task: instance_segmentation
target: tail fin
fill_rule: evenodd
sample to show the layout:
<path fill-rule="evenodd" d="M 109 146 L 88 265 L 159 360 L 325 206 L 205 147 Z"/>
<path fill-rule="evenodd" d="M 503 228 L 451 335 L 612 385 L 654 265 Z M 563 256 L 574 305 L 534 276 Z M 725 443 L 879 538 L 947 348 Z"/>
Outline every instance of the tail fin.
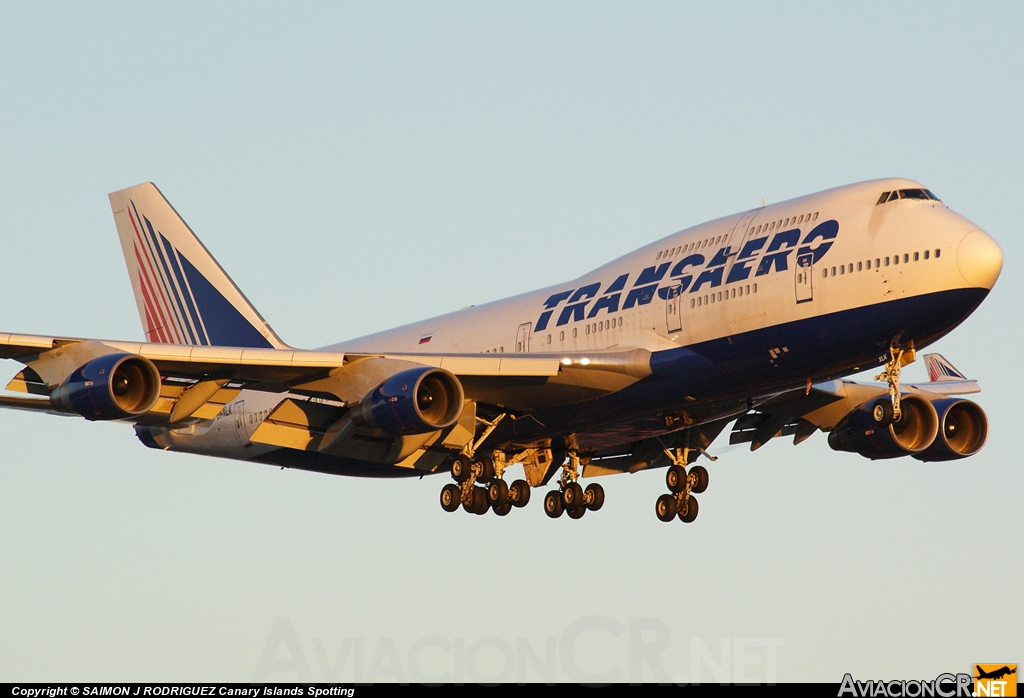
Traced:
<path fill-rule="evenodd" d="M 117 229 L 147 341 L 157 343 L 269 348 L 286 347 L 153 183 L 145 183 L 109 194 Z"/>
<path fill-rule="evenodd" d="M 938 354 L 933 353 L 923 356 L 929 375 L 929 380 L 933 382 L 966 380 L 966 376 L 960 372 L 948 362 L 945 358 Z"/>

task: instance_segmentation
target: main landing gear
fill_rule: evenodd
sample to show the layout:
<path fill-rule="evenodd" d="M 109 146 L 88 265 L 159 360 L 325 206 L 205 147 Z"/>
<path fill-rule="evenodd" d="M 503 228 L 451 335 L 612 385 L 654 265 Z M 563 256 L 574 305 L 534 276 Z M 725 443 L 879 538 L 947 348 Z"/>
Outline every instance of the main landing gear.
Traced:
<path fill-rule="evenodd" d="M 670 492 L 658 497 L 655 508 L 657 517 L 666 523 L 677 517 L 683 522 L 689 523 L 695 520 L 698 514 L 698 503 L 693 494 L 700 494 L 706 490 L 709 480 L 708 472 L 703 466 L 695 465 L 687 471 L 685 467 L 688 461 L 689 448 L 665 450 L 673 462 L 666 475 L 666 483 Z"/>
<path fill-rule="evenodd" d="M 544 504 L 545 513 L 552 518 L 559 518 L 564 511 L 571 519 L 580 519 L 588 510 L 597 511 L 603 506 L 605 495 L 602 486 L 595 483 L 590 485 L 585 489 L 577 482 L 579 475 L 579 457 L 576 450 L 570 450 L 567 463 L 562 466 L 562 473 L 559 483 L 559 489 L 549 491 L 545 497 Z"/>
<path fill-rule="evenodd" d="M 503 474 L 506 464 L 501 456 L 497 459 L 489 455 L 484 455 L 473 461 L 461 453 L 452 464 L 451 472 L 455 483 L 446 485 L 441 489 L 440 502 L 444 511 L 453 512 L 461 506 L 467 512 L 482 515 L 491 509 L 499 516 L 506 516 L 513 507 L 520 508 L 526 506 L 530 498 L 530 487 L 525 480 L 516 480 L 510 486 L 503 480 Z"/>

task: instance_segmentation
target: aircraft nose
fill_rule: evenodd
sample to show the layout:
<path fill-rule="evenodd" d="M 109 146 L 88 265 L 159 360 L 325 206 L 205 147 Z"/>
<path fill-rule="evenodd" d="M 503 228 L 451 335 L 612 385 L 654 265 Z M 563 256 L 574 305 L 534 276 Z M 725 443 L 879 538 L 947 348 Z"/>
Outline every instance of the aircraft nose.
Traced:
<path fill-rule="evenodd" d="M 957 252 L 957 259 L 959 270 L 967 282 L 974 286 L 991 289 L 1001 272 L 1003 261 L 1003 257 L 1001 249 L 994 239 L 981 230 L 975 229 L 968 233 L 960 242 Z"/>

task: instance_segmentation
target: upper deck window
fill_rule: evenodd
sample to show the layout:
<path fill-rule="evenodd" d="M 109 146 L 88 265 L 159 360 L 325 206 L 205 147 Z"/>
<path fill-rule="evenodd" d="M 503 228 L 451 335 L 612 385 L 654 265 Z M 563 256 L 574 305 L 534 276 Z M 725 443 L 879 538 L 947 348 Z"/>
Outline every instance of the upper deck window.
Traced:
<path fill-rule="evenodd" d="M 889 201 L 893 201 L 899 199 L 911 199 L 940 201 L 929 189 L 904 189 L 902 190 L 883 192 L 876 203 L 876 205 L 880 205 Z"/>

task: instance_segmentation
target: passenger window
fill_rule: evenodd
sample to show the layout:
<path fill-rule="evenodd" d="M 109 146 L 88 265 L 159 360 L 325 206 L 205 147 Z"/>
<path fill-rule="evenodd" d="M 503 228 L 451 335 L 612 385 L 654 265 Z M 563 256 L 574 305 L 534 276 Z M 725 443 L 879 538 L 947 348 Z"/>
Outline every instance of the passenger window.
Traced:
<path fill-rule="evenodd" d="M 929 259 L 930 252 L 929 250 L 925 250 L 924 253 L 924 259 L 927 260 Z"/>
<path fill-rule="evenodd" d="M 862 262 L 858 261 L 857 266 L 857 271 L 859 272 L 863 270 Z"/>
<path fill-rule="evenodd" d="M 850 263 L 849 266 L 848 271 L 851 273 L 853 273 L 854 269 L 853 268 L 853 263 Z"/>
<path fill-rule="evenodd" d="M 547 336 L 547 344 L 551 344 L 552 338 L 552 337 L 549 333 Z"/>
<path fill-rule="evenodd" d="M 573 328 L 572 333 L 572 337 L 575 338 L 577 337 L 577 328 Z"/>
<path fill-rule="evenodd" d="M 875 260 L 875 268 L 877 269 L 880 265 L 880 260 L 881 259 L 877 258 Z"/>
<path fill-rule="evenodd" d="M 757 283 L 753 284 L 753 292 L 756 293 L 757 293 L 758 288 L 757 287 Z"/>
<path fill-rule="evenodd" d="M 936 249 L 935 252 L 935 258 L 939 258 L 941 254 L 941 250 L 940 249 Z"/>
<path fill-rule="evenodd" d="M 887 258 L 884 258 L 884 262 L 885 266 L 889 266 L 890 262 L 890 258 L 889 257 L 885 257 Z"/>
<path fill-rule="evenodd" d="M 701 307 L 702 304 L 701 299 L 702 301 L 701 297 L 698 296 L 696 300 L 697 300 L 697 306 L 700 307 Z"/>
<path fill-rule="evenodd" d="M 591 326 L 589 324 L 586 326 L 585 333 L 587 335 L 589 335 L 591 330 Z"/>
<path fill-rule="evenodd" d="M 656 257 L 656 261 L 661 259 L 662 255 L 662 252 L 659 251 Z"/>
<path fill-rule="evenodd" d="M 813 215 L 813 216 L 812 220 L 816 221 L 818 217 L 818 212 L 815 212 Z"/>
<path fill-rule="evenodd" d="M 564 341 L 565 337 L 565 335 L 564 331 L 561 331 L 560 334 L 560 341 Z"/>
<path fill-rule="evenodd" d="M 915 252 L 913 258 L 915 262 L 918 261 L 919 261 L 919 253 L 917 252 Z"/>
<path fill-rule="evenodd" d="M 898 254 L 893 256 L 893 264 L 895 265 L 899 264 L 900 259 Z"/>
<path fill-rule="evenodd" d="M 839 268 L 839 271 L 840 275 L 844 274 L 845 272 L 845 265 L 841 265 Z"/>
<path fill-rule="evenodd" d="M 750 285 L 747 285 L 746 288 L 746 293 L 749 295 L 751 293 L 751 289 Z"/>
<path fill-rule="evenodd" d="M 906 252 L 903 256 L 903 261 L 904 263 L 908 263 L 909 261 L 909 254 L 907 253 Z"/>
<path fill-rule="evenodd" d="M 695 307 L 695 303 L 694 299 L 691 298 L 691 304 L 690 302 L 691 308 L 693 308 Z"/>
<path fill-rule="evenodd" d="M 824 268 L 822 271 L 822 278 L 827 278 L 828 276 L 828 272 L 827 268 Z"/>
<path fill-rule="evenodd" d="M 731 297 L 734 298 L 736 297 L 736 290 L 734 287 L 731 291 Z"/>
<path fill-rule="evenodd" d="M 831 271 L 831 275 L 834 277 L 837 274 L 836 267 L 832 267 Z"/>

